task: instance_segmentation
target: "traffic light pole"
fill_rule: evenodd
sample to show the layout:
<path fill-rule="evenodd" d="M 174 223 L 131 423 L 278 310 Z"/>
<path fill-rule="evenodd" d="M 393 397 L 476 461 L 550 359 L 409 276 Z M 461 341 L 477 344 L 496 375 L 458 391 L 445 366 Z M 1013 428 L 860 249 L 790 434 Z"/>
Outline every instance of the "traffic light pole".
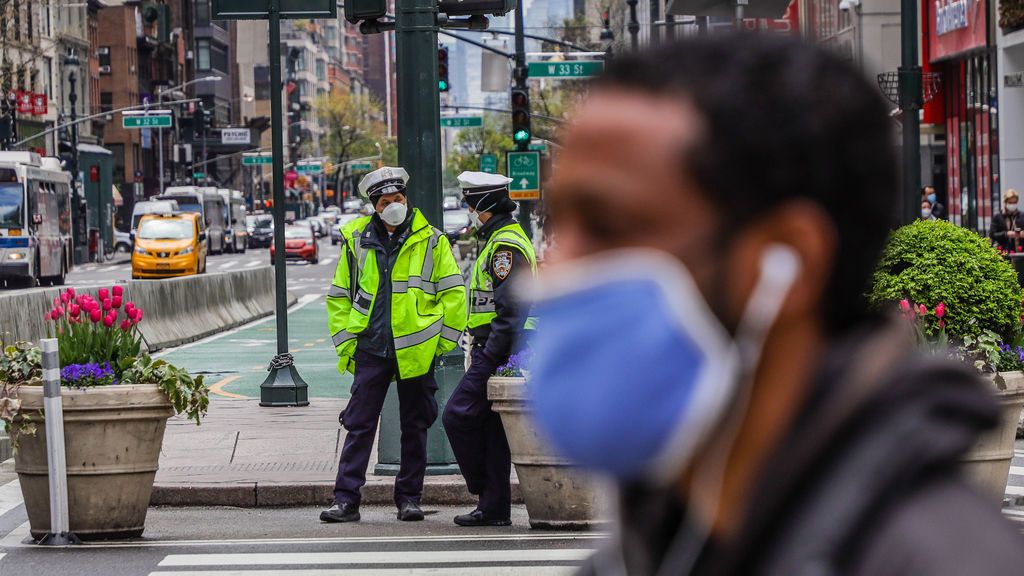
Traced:
<path fill-rule="evenodd" d="M 438 88 L 437 27 L 437 0 L 398 0 L 396 4 L 396 29 L 399 164 L 407 170 L 410 176 L 411 204 L 421 210 L 428 221 L 439 228 L 442 223 L 442 195 L 440 129 L 440 104 Z"/>
<path fill-rule="evenodd" d="M 274 226 L 276 318 L 277 338 L 277 354 L 270 363 L 268 376 L 260 387 L 260 406 L 276 407 L 283 406 L 308 406 L 308 386 L 298 374 L 288 347 L 287 289 L 284 232 L 285 225 L 284 178 L 282 108 L 280 11 L 280 0 L 270 0 L 269 17 L 269 47 L 272 129 L 273 213 Z"/>
<path fill-rule="evenodd" d="M 528 92 L 528 69 L 526 61 L 524 27 L 523 0 L 516 0 L 516 4 L 514 20 L 515 42 L 515 60 L 514 77 L 516 89 L 521 89 Z M 518 220 L 521 226 L 530 239 L 533 235 L 531 215 L 533 209 L 533 202 L 527 201 L 520 201 Z M 525 140 L 516 142 L 516 150 L 521 151 L 528 151 L 530 139 Z"/>

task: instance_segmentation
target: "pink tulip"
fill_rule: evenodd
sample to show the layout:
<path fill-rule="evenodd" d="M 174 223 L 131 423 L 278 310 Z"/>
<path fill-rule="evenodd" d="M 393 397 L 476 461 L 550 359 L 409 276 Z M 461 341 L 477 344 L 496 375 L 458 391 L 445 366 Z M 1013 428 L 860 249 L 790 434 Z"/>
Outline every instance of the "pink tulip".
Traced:
<path fill-rule="evenodd" d="M 114 321 L 111 317 L 107 316 L 108 317 L 103 318 L 103 323 L 106 328 L 111 328 L 113 325 Z"/>
<path fill-rule="evenodd" d="M 946 311 L 946 307 L 944 302 L 940 302 L 937 306 L 935 310 L 935 315 L 940 319 L 944 317 Z"/>
<path fill-rule="evenodd" d="M 53 311 L 52 309 L 48 316 L 50 320 L 55 321 L 56 321 L 59 316 L 59 315 L 55 309 Z"/>
<path fill-rule="evenodd" d="M 143 311 L 142 309 L 136 308 L 136 314 L 134 320 L 135 324 L 140 323 L 143 317 Z"/>
<path fill-rule="evenodd" d="M 119 295 L 115 294 L 113 298 L 112 299 L 112 306 L 114 309 L 118 309 L 121 307 L 122 303 L 122 297 Z"/>
<path fill-rule="evenodd" d="M 130 311 L 135 309 L 137 307 L 136 306 L 133 301 L 127 301 L 129 302 L 125 303 L 125 308 L 126 312 L 130 312 Z"/>
<path fill-rule="evenodd" d="M 125 332 L 127 332 L 130 328 L 132 324 L 131 325 L 131 320 L 126 318 L 122 321 L 120 325 L 120 329 Z"/>
<path fill-rule="evenodd" d="M 938 324 L 940 329 L 945 329 L 946 325 L 946 324 L 945 320 L 940 320 Z"/>
<path fill-rule="evenodd" d="M 918 312 L 919 315 L 923 316 L 928 314 L 928 310 L 922 303 L 919 307 Z"/>
<path fill-rule="evenodd" d="M 70 301 L 70 295 L 66 292 L 60 294 L 60 299 L 61 303 L 66 304 Z"/>
<path fill-rule="evenodd" d="M 77 324 L 81 322 L 80 318 L 76 317 L 72 317 L 68 320 L 73 324 Z"/>
<path fill-rule="evenodd" d="M 93 308 L 90 312 L 90 319 L 94 324 L 100 321 L 102 317 L 101 311 L 97 308 Z"/>
<path fill-rule="evenodd" d="M 44 314 L 44 321 L 51 321 L 53 320 L 51 316 L 50 312 L 48 312 Z"/>
<path fill-rule="evenodd" d="M 105 288 L 101 288 L 98 293 L 98 296 L 100 300 L 104 300 L 108 298 L 109 298 L 109 290 Z"/>
<path fill-rule="evenodd" d="M 112 308 L 112 302 L 110 298 L 107 298 L 103 299 L 103 310 L 106 311 L 110 311 Z"/>
<path fill-rule="evenodd" d="M 74 288 L 69 288 L 65 291 L 68 293 L 70 298 L 75 298 L 76 294 Z"/>
<path fill-rule="evenodd" d="M 53 302 L 53 306 L 55 307 L 59 306 L 61 302 L 59 298 L 58 297 L 54 297 Z"/>
<path fill-rule="evenodd" d="M 58 306 L 55 308 L 55 312 L 56 312 L 58 316 L 63 316 L 65 312 L 65 310 L 63 306 Z"/>
<path fill-rule="evenodd" d="M 906 312 L 910 312 L 911 308 L 911 305 L 909 301 L 910 300 L 904 299 L 900 301 L 900 307 L 901 311 Z"/>
<path fill-rule="evenodd" d="M 112 293 L 114 297 L 121 297 L 123 294 L 123 287 L 119 285 L 115 285 L 112 289 Z"/>
<path fill-rule="evenodd" d="M 70 308 L 70 311 L 71 317 L 77 319 L 80 315 L 81 311 L 81 307 L 77 304 L 72 304 Z"/>

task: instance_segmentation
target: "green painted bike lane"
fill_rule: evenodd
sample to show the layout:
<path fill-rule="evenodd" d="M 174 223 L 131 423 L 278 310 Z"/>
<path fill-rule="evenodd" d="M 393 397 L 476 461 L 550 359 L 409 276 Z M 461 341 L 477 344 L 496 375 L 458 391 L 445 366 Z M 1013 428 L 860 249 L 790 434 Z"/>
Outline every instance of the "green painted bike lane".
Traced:
<path fill-rule="evenodd" d="M 186 369 L 193 375 L 203 375 L 213 397 L 248 398 L 260 398 L 259 386 L 267 376 L 267 367 L 276 352 L 276 321 L 271 318 L 202 342 L 184 346 L 170 351 L 160 357 L 171 363 Z M 300 304 L 289 312 L 289 351 L 293 354 L 299 373 L 309 386 L 309 397 L 349 398 L 352 374 L 340 375 L 337 370 L 337 357 L 329 335 L 325 297 L 319 297 L 314 300 Z"/>

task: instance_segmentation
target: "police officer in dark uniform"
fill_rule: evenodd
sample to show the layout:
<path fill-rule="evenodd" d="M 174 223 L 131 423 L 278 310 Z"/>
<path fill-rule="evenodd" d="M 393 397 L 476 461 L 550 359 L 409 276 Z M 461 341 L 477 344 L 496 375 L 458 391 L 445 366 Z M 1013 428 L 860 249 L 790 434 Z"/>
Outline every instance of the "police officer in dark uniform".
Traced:
<path fill-rule="evenodd" d="M 446 406 L 443 416 L 443 424 L 469 491 L 479 497 L 479 504 L 473 512 L 458 516 L 453 520 L 460 526 L 510 526 L 511 501 L 510 486 L 511 461 L 509 447 L 499 415 L 493 411 L 487 397 L 487 381 L 517 348 L 523 330 L 532 327 L 533 320 L 529 318 L 528 309 L 514 294 L 512 288 L 517 278 L 531 276 L 536 273 L 536 259 L 532 245 L 522 228 L 511 216 L 517 205 L 509 199 L 508 188 L 509 179 L 500 175 L 478 172 L 465 172 L 458 177 L 479 241 L 485 243 L 470 273 L 469 330 L 471 345 L 471 364 Z"/>

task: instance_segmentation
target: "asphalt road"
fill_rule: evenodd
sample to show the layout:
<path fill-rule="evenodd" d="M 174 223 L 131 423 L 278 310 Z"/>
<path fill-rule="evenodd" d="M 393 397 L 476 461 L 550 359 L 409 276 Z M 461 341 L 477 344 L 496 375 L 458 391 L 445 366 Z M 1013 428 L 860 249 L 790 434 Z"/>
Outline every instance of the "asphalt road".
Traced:
<path fill-rule="evenodd" d="M 287 266 L 288 290 L 298 296 L 309 294 L 325 294 L 328 290 L 337 263 L 340 247 L 331 245 L 329 238 L 319 239 L 320 261 L 315 265 L 299 262 L 289 262 Z M 74 267 L 67 278 L 67 285 L 87 289 L 103 287 L 119 282 L 125 282 L 131 279 L 130 254 L 119 253 L 111 260 L 101 264 L 90 263 Z M 207 261 L 207 274 L 222 273 L 270 265 L 269 249 L 248 249 L 244 254 L 233 254 L 211 255 Z M 0 283 L 0 294 L 16 293 L 20 291 L 48 288 L 16 289 L 6 288 Z"/>

